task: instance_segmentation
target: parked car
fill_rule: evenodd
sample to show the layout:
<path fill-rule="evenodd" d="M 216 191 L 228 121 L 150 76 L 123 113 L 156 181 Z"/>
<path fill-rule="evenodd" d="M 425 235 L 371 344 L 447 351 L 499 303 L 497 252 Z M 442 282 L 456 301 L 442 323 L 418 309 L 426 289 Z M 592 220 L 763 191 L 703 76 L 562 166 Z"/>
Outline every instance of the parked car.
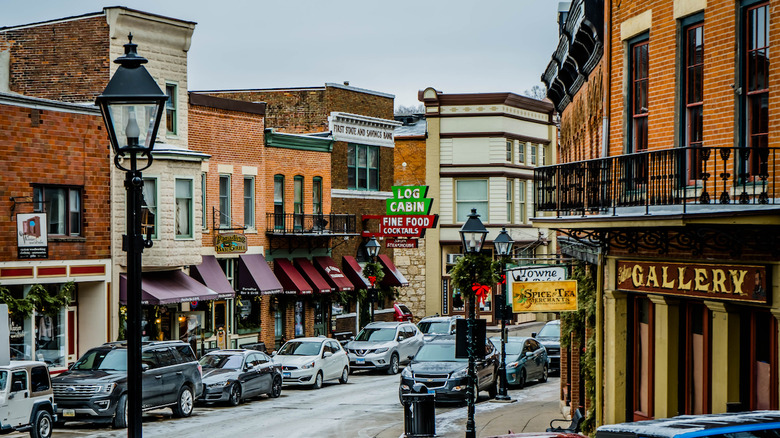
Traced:
<path fill-rule="evenodd" d="M 420 320 L 417 325 L 419 329 L 424 335 L 424 339 L 426 342 L 440 335 L 450 335 L 455 334 L 456 326 L 456 320 L 464 317 L 460 315 L 456 315 L 454 316 L 427 316 Z"/>
<path fill-rule="evenodd" d="M 507 384 L 523 388 L 529 379 L 538 379 L 539 382 L 546 382 L 548 377 L 548 358 L 546 350 L 539 342 L 532 338 L 522 337 L 508 337 L 505 344 L 506 352 L 506 372 Z M 501 354 L 501 337 L 491 337 L 490 341 L 495 345 L 499 355 Z"/>
<path fill-rule="evenodd" d="M 114 427 L 121 428 L 127 427 L 127 342 L 112 342 L 89 350 L 65 372 L 53 377 L 54 400 L 57 408 L 58 421 L 89 420 L 93 421 L 112 422 Z M 179 341 L 156 341 L 142 343 L 142 410 L 170 407 L 175 417 L 187 417 L 192 414 L 194 402 L 202 393 L 202 371 L 189 344 Z"/>
<path fill-rule="evenodd" d="M 413 322 L 413 316 L 412 312 L 408 308 L 408 307 L 403 304 L 399 304 L 395 303 L 394 306 L 395 315 L 394 316 L 394 320 L 400 322 L 406 321 Z"/>
<path fill-rule="evenodd" d="M 282 364 L 283 383 L 287 385 L 306 385 L 316 389 L 320 389 L 325 381 L 336 380 L 343 384 L 347 383 L 350 371 L 349 366 L 349 360 L 346 352 L 337 340 L 324 337 L 310 337 L 306 338 L 297 338 L 286 342 L 278 351 L 273 354 L 274 362 Z"/>
<path fill-rule="evenodd" d="M 416 383 L 422 383 L 430 393 L 434 393 L 437 401 L 453 400 L 458 401 L 464 401 L 467 395 L 468 379 L 468 360 L 464 358 L 455 358 L 455 336 L 448 335 L 438 337 L 424 344 L 417 353 L 409 365 L 402 371 L 399 389 L 399 397 L 410 392 Z M 480 391 L 487 390 L 491 399 L 496 396 L 497 389 L 499 362 L 498 352 L 488 340 L 476 363 L 477 385 L 474 392 L 476 400 Z"/>
<path fill-rule="evenodd" d="M 365 326 L 354 339 L 345 345 L 349 355 L 350 368 L 354 370 L 361 369 L 368 369 L 385 370 L 389 374 L 397 374 L 400 363 L 408 363 L 424 343 L 423 335 L 413 323 L 407 322 L 373 322 Z"/>
<path fill-rule="evenodd" d="M 532 337 L 536 339 L 546 348 L 549 361 L 549 373 L 560 373 L 560 320 L 554 320 L 546 323 L 538 333 L 532 333 Z"/>
<path fill-rule="evenodd" d="M 780 437 L 780 411 L 751 411 L 745 412 L 699 415 L 687 415 L 643 421 L 604 425 L 597 428 L 595 438 L 633 438 L 640 437 L 655 438 L 712 437 L 751 438 L 755 437 L 772 438 Z"/>
<path fill-rule="evenodd" d="M 274 362 L 271 357 L 260 351 L 244 349 L 231 349 L 211 352 L 202 357 L 199 361 L 203 371 L 203 380 L 204 390 L 199 402 L 226 402 L 234 406 L 240 404 L 243 399 L 265 394 L 273 398 L 280 397 L 282 388 L 282 365 Z"/>
<path fill-rule="evenodd" d="M 52 434 L 53 423 L 56 419 L 56 410 L 53 400 L 52 386 L 48 369 L 46 363 L 38 361 L 10 361 L 10 365 L 0 366 L 0 414 L 2 433 L 7 433 L 13 431 L 28 431 L 32 438 L 49 438 Z"/>

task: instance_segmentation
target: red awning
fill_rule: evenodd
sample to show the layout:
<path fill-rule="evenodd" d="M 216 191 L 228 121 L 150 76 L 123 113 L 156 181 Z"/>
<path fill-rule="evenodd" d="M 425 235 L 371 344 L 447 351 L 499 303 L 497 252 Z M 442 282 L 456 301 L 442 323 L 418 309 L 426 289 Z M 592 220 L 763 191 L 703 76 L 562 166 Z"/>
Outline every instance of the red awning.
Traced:
<path fill-rule="evenodd" d="M 367 289 L 371 287 L 371 283 L 362 274 L 362 268 L 354 257 L 350 256 L 343 256 L 342 268 L 347 277 L 357 289 Z"/>
<path fill-rule="evenodd" d="M 395 287 L 404 286 L 408 286 L 409 284 L 407 280 L 394 264 L 388 255 L 384 254 L 379 254 L 378 259 L 379 263 L 383 266 L 384 275 L 381 284 Z"/>
<path fill-rule="evenodd" d="M 190 276 L 218 293 L 220 299 L 235 298 L 235 292 L 232 286 L 226 277 L 215 256 L 207 255 L 202 257 L 202 263 L 199 265 L 194 265 L 190 267 Z"/>
<path fill-rule="evenodd" d="M 215 300 L 219 297 L 218 293 L 200 283 L 179 269 L 172 271 L 150 272 L 142 273 L 141 288 L 141 303 L 149 305 L 159 305 L 198 301 Z M 126 274 L 122 273 L 119 281 L 120 303 L 127 304 L 127 279 Z"/>
<path fill-rule="evenodd" d="M 238 283 L 238 292 L 243 295 L 274 294 L 282 294 L 283 288 L 279 281 L 269 267 L 263 255 L 259 254 L 243 254 L 239 256 Z"/>
<path fill-rule="evenodd" d="M 279 259 L 274 259 L 274 272 L 279 281 L 282 285 L 285 294 L 312 294 L 313 290 L 310 284 L 305 280 L 301 274 L 290 261 L 291 260 L 281 258 Z"/>
<path fill-rule="evenodd" d="M 312 286 L 314 291 L 320 293 L 329 293 L 333 290 L 330 285 L 317 270 L 309 260 L 304 258 L 296 258 L 292 261 L 294 265 L 303 276 L 306 281 Z"/>
<path fill-rule="evenodd" d="M 327 256 L 320 256 L 318 257 L 314 257 L 313 264 L 319 271 L 332 287 L 334 290 L 343 291 L 352 291 L 356 287 L 348 280 L 346 276 L 331 257 Z"/>

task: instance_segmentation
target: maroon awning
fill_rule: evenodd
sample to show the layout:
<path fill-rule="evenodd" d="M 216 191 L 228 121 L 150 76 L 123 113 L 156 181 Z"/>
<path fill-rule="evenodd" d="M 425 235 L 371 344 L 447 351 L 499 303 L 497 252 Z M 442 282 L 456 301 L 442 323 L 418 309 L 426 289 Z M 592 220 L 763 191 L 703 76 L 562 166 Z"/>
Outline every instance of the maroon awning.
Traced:
<path fill-rule="evenodd" d="M 200 283 L 179 269 L 174 271 L 148 272 L 142 274 L 141 287 L 142 293 L 141 300 L 142 304 L 153 305 L 160 305 L 186 302 L 215 300 L 219 297 L 218 293 Z M 119 280 L 120 304 L 127 304 L 127 279 L 126 274 L 122 273 Z"/>
<path fill-rule="evenodd" d="M 239 256 L 238 283 L 238 292 L 243 295 L 275 294 L 279 294 L 283 292 L 283 288 L 279 281 L 269 267 L 263 255 L 259 254 L 243 254 Z"/>
<path fill-rule="evenodd" d="M 408 286 L 409 284 L 407 280 L 394 264 L 388 255 L 384 254 L 379 254 L 378 259 L 379 263 L 383 266 L 384 275 L 381 284 L 395 287 L 404 286 Z"/>
<path fill-rule="evenodd" d="M 313 258 L 313 264 L 319 271 L 332 287 L 334 290 L 343 291 L 352 291 L 355 287 L 347 278 L 343 271 L 339 268 L 331 257 L 327 256 L 319 256 Z"/>
<path fill-rule="evenodd" d="M 299 294 L 304 295 L 313 293 L 313 290 L 310 284 L 305 280 L 301 274 L 288 259 L 279 258 L 273 260 L 274 264 L 274 272 L 279 281 L 282 285 L 285 294 Z"/>
<path fill-rule="evenodd" d="M 306 281 L 312 286 L 314 291 L 320 293 L 329 293 L 333 290 L 330 285 L 323 277 L 309 260 L 305 258 L 296 258 L 292 261 L 294 265 L 303 276 Z"/>
<path fill-rule="evenodd" d="M 354 257 L 350 256 L 343 256 L 342 268 L 347 277 L 357 289 L 367 289 L 371 287 L 369 280 L 362 276 L 362 268 Z"/>
<path fill-rule="evenodd" d="M 226 277 L 215 256 L 210 255 L 202 256 L 202 263 L 199 265 L 194 265 L 190 267 L 190 276 L 218 293 L 220 299 L 235 298 L 235 292 L 232 286 Z"/>

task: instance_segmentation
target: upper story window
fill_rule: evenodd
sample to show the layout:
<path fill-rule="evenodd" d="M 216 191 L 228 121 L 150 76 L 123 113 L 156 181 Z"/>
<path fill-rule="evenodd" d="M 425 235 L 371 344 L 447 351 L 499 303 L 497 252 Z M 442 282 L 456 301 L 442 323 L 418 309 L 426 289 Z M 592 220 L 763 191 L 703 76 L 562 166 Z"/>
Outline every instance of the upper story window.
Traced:
<path fill-rule="evenodd" d="M 222 228 L 231 228 L 231 175 L 220 175 L 219 180 L 219 226 Z"/>
<path fill-rule="evenodd" d="M 175 222 L 176 237 L 181 238 L 186 238 L 193 237 L 193 218 L 194 214 L 193 209 L 193 181 L 190 179 L 175 179 L 175 203 L 176 207 Z"/>
<path fill-rule="evenodd" d="M 702 147 L 703 134 L 703 64 L 704 60 L 703 53 L 704 49 L 703 34 L 704 27 L 700 17 L 696 23 L 688 25 L 684 28 L 683 36 L 684 40 L 684 68 L 682 73 L 684 77 L 682 82 L 683 100 L 685 107 L 682 112 L 684 132 L 684 146 L 689 148 L 686 152 L 686 159 L 687 177 L 689 182 L 700 179 L 701 168 L 700 153 L 696 148 Z"/>
<path fill-rule="evenodd" d="M 168 83 L 165 87 L 165 92 L 168 97 L 165 110 L 166 120 L 166 133 L 173 135 L 177 134 L 177 85 Z"/>
<path fill-rule="evenodd" d="M 519 213 L 517 220 L 521 223 L 525 223 L 526 219 L 526 181 L 521 180 L 517 182 L 519 183 L 517 201 L 518 199 Z"/>
<path fill-rule="evenodd" d="M 768 148 L 769 118 L 768 112 L 769 96 L 768 80 L 769 76 L 769 29 L 770 23 L 768 2 L 757 2 L 744 9 L 744 23 L 745 27 L 743 45 L 744 60 L 743 103 L 745 110 L 742 129 L 745 134 L 745 141 L 747 146 L 754 149 L 750 154 L 746 171 L 751 175 L 766 174 L 768 170 L 767 165 L 767 159 L 757 152 L 757 148 Z"/>
<path fill-rule="evenodd" d="M 540 159 L 540 165 L 544 166 L 547 162 L 547 158 L 546 153 L 547 149 L 544 145 L 540 145 L 539 147 Z"/>
<path fill-rule="evenodd" d="M 145 177 L 143 181 L 142 214 L 142 225 L 144 235 L 149 235 L 153 238 L 157 238 L 158 223 L 157 204 L 157 179 Z"/>
<path fill-rule="evenodd" d="M 465 222 L 472 208 L 476 208 L 481 220 L 488 223 L 488 180 L 482 179 L 465 179 L 456 181 L 456 222 Z"/>
<path fill-rule="evenodd" d="M 629 153 L 639 152 L 647 150 L 648 146 L 648 90 L 649 68 L 649 43 L 645 35 L 638 40 L 630 45 L 630 111 L 631 119 L 629 124 L 630 136 Z"/>
<path fill-rule="evenodd" d="M 506 161 L 510 163 L 513 163 L 514 159 L 514 145 L 512 140 L 507 140 L 506 143 Z"/>
<path fill-rule="evenodd" d="M 532 165 L 536 165 L 537 163 L 537 146 L 533 144 L 532 144 L 530 148 L 530 164 Z"/>
<path fill-rule="evenodd" d="M 526 163 L 525 162 L 525 155 L 526 143 L 521 142 L 519 143 L 518 152 L 518 162 L 522 164 Z"/>
<path fill-rule="evenodd" d="M 49 235 L 69 236 L 78 236 L 82 234 L 81 192 L 81 188 L 71 187 L 38 186 L 33 188 L 34 211 L 46 213 L 48 222 L 47 227 L 47 231 Z"/>
<path fill-rule="evenodd" d="M 254 209 L 255 199 L 255 181 L 253 176 L 244 176 L 244 191 L 243 195 L 244 207 L 244 226 L 250 228 L 255 228 L 255 213 Z"/>
<path fill-rule="evenodd" d="M 507 217 L 507 223 L 514 223 L 514 198 L 515 200 L 514 191 L 515 179 L 507 179 L 506 195 L 507 207 L 506 205 Z"/>
<path fill-rule="evenodd" d="M 285 210 L 284 205 L 284 175 L 274 175 L 274 206 L 275 228 L 280 229 L 284 229 L 284 214 Z"/>
<path fill-rule="evenodd" d="M 312 188 L 312 192 L 313 214 L 323 214 L 322 205 L 322 177 L 314 177 L 313 182 Z"/>
<path fill-rule="evenodd" d="M 294 204 L 293 208 L 294 216 L 294 224 L 295 228 L 299 229 L 303 227 L 303 199 L 304 195 L 303 190 L 303 176 L 297 174 L 294 178 Z"/>
<path fill-rule="evenodd" d="M 356 144 L 349 144 L 347 161 L 348 163 L 348 188 L 350 189 L 379 191 L 379 147 Z"/>

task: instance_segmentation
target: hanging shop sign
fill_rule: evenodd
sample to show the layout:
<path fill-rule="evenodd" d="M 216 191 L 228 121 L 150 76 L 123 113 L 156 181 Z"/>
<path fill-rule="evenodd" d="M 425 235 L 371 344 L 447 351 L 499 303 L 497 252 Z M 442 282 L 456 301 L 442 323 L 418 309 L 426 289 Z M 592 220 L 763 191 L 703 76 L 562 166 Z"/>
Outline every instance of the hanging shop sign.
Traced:
<path fill-rule="evenodd" d="M 425 229 L 435 227 L 437 220 L 437 215 L 425 215 L 423 216 L 379 216 L 379 235 L 387 237 L 422 237 Z"/>
<path fill-rule="evenodd" d="M 429 215 L 433 199 L 425 197 L 428 190 L 428 186 L 391 186 L 393 197 L 386 201 L 386 215 Z"/>
<path fill-rule="evenodd" d="M 635 261 L 620 260 L 618 264 L 618 289 L 680 296 L 687 296 L 766 303 L 768 286 L 767 281 L 767 268 L 763 266 L 699 264 Z"/>
<path fill-rule="evenodd" d="M 17 246 L 19 259 L 44 259 L 48 258 L 47 228 L 45 213 L 34 213 L 30 214 L 17 214 Z"/>
<path fill-rule="evenodd" d="M 399 249 L 414 248 L 418 248 L 418 239 L 386 239 L 385 242 L 387 248 L 395 248 Z"/>
<path fill-rule="evenodd" d="M 512 307 L 514 312 L 552 312 L 573 311 L 577 310 L 577 280 L 567 280 L 565 281 L 547 281 L 514 283 L 512 286 Z"/>
<path fill-rule="evenodd" d="M 245 253 L 247 250 L 247 239 L 244 234 L 232 233 L 226 233 L 224 234 L 217 234 L 215 237 L 215 250 L 217 254 L 236 253 Z"/>
<path fill-rule="evenodd" d="M 566 268 L 561 266 L 537 266 L 533 267 L 525 267 L 513 268 L 511 271 L 511 276 L 513 280 L 519 282 L 542 281 L 561 281 L 566 280 Z"/>
<path fill-rule="evenodd" d="M 334 141 L 339 141 L 371 145 L 390 147 L 394 147 L 394 132 L 395 128 L 402 125 L 402 123 L 391 120 L 338 112 L 332 112 L 329 118 L 329 130 L 332 134 Z"/>

